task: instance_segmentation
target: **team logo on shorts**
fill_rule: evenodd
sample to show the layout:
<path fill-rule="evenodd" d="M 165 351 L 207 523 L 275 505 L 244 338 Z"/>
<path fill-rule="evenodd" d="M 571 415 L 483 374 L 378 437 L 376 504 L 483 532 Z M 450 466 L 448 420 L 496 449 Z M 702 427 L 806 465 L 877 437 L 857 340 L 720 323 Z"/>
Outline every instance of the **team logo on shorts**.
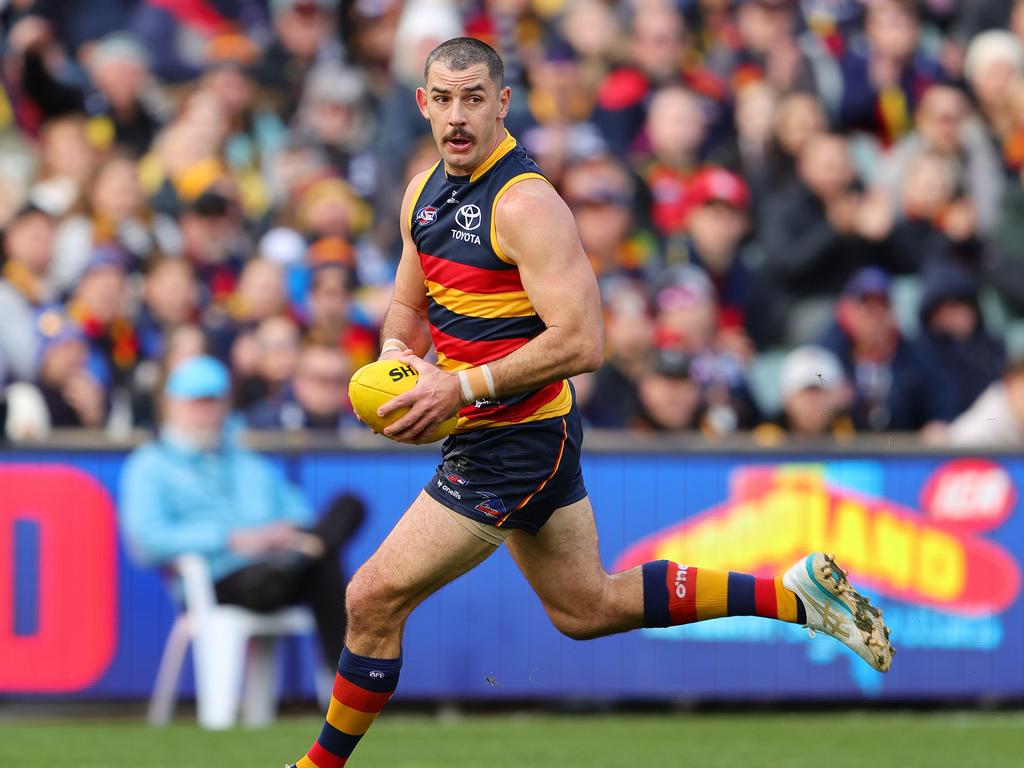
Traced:
<path fill-rule="evenodd" d="M 503 517 L 506 513 L 505 507 L 501 499 L 492 493 L 482 491 L 478 493 L 484 497 L 484 501 L 476 505 L 475 509 L 489 516 L 496 517 Z"/>
<path fill-rule="evenodd" d="M 437 217 L 437 208 L 432 206 L 425 206 L 419 210 L 416 216 L 416 221 L 420 224 L 425 226 L 434 222 Z"/>
<path fill-rule="evenodd" d="M 446 473 L 447 480 L 452 483 L 462 486 L 465 486 L 468 482 L 464 477 L 457 473 L 453 472 Z"/>

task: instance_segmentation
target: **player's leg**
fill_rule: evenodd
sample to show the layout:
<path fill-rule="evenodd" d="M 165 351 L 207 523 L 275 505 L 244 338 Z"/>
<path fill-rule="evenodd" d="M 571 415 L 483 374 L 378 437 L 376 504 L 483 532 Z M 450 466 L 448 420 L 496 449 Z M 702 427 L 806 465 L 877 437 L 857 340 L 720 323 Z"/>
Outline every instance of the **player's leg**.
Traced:
<path fill-rule="evenodd" d="M 556 628 L 572 638 L 587 639 L 643 627 L 664 627 L 735 615 L 754 615 L 802 624 L 808 623 L 805 600 L 813 612 L 811 624 L 849 645 L 876 669 L 885 670 L 891 661 L 892 650 L 880 614 L 853 590 L 840 570 L 822 555 L 813 555 L 790 570 L 785 577 L 766 577 L 681 565 L 665 560 L 650 562 L 621 573 L 607 574 L 600 562 L 593 513 L 587 497 L 557 510 L 535 536 L 518 530 L 508 538 L 508 549 L 543 603 Z"/>
<path fill-rule="evenodd" d="M 453 513 L 425 493 L 421 493 L 375 553 L 356 573 L 347 587 L 346 600 L 348 623 L 345 647 L 342 652 L 326 722 L 315 744 L 297 764 L 297 768 L 341 768 L 356 745 L 396 689 L 401 663 L 401 637 L 405 622 L 414 608 L 432 593 L 486 559 L 497 547 L 470 532 L 453 518 Z"/>

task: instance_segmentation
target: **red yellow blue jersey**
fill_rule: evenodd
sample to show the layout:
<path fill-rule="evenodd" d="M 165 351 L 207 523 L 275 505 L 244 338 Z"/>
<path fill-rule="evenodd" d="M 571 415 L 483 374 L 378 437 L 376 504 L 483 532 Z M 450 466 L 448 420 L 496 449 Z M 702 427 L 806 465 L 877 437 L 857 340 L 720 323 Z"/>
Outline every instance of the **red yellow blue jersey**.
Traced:
<path fill-rule="evenodd" d="M 515 184 L 528 179 L 547 180 L 510 133 L 470 176 L 449 177 L 440 162 L 427 174 L 415 194 L 410 210 L 410 228 L 423 272 L 428 304 L 428 323 L 441 370 L 455 371 L 481 365 L 509 355 L 546 329 L 523 287 L 518 267 L 503 254 L 497 241 L 494 214 L 500 198 Z M 571 390 L 564 379 L 524 393 L 469 405 L 461 409 L 457 432 L 564 416 L 572 406 Z"/>

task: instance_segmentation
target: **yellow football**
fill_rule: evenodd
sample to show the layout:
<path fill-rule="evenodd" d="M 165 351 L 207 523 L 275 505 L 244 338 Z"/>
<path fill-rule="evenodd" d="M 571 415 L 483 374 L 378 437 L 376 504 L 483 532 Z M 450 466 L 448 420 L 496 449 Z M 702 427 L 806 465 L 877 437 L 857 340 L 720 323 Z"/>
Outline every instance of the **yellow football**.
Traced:
<path fill-rule="evenodd" d="M 419 374 L 413 367 L 396 360 L 378 360 L 362 367 L 353 374 L 349 384 L 349 396 L 353 409 L 360 419 L 377 432 L 382 433 L 385 428 L 404 416 L 409 408 L 401 408 L 383 417 L 377 416 L 377 409 L 385 403 L 411 389 L 418 381 Z M 434 442 L 448 436 L 455 428 L 458 418 L 456 414 L 438 426 L 431 434 L 424 437 L 421 442 Z"/>

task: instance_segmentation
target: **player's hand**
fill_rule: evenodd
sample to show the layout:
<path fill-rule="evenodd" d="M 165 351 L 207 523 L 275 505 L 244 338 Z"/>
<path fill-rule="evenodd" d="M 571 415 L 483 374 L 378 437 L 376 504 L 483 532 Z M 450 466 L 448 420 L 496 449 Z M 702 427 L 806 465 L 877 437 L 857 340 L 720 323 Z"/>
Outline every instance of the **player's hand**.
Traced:
<path fill-rule="evenodd" d="M 457 376 L 443 371 L 407 350 L 398 358 L 402 363 L 412 366 L 419 375 L 418 383 L 407 392 L 394 398 L 379 408 L 377 414 L 383 417 L 400 408 L 409 407 L 410 411 L 383 431 L 385 435 L 400 442 L 417 443 L 430 434 L 437 426 L 457 412 L 462 405 L 461 392 Z"/>

